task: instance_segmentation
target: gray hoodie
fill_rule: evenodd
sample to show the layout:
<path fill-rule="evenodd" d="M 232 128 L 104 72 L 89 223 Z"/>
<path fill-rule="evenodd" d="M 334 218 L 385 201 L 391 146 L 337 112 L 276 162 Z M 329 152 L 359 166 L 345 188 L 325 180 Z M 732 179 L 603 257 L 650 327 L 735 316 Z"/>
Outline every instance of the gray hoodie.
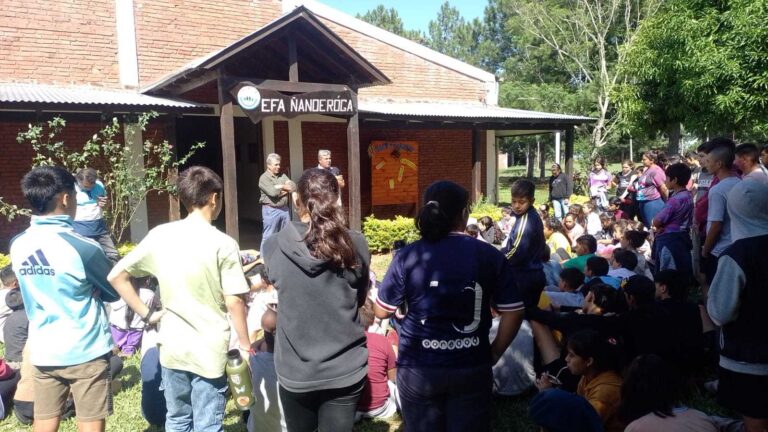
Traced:
<path fill-rule="evenodd" d="M 349 231 L 355 248 L 359 265 L 353 269 L 335 270 L 329 267 L 326 261 L 314 258 L 302 239 L 308 225 L 298 222 L 293 222 L 265 241 L 264 253 L 268 276 L 278 290 L 279 302 L 275 352 L 275 365 L 280 384 L 289 391 L 301 392 L 348 387 L 361 381 L 367 374 L 367 357 L 366 340 L 362 326 L 358 322 L 358 306 L 367 294 L 370 257 L 366 240 L 360 233 Z"/>

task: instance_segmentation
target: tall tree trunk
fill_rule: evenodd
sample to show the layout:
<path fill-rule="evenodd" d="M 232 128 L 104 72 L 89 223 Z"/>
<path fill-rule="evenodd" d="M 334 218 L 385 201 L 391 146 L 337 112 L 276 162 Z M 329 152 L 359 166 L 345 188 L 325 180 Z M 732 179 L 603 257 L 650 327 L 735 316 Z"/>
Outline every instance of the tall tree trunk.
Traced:
<path fill-rule="evenodd" d="M 539 147 L 539 172 L 540 170 L 539 178 L 543 180 L 546 174 L 546 146 L 541 143 L 539 138 L 537 135 L 537 147 Z"/>
<path fill-rule="evenodd" d="M 669 124 L 667 128 L 668 140 L 668 144 L 667 151 L 668 155 L 671 155 L 680 153 L 681 126 L 679 122 L 674 122 L 676 123 Z"/>

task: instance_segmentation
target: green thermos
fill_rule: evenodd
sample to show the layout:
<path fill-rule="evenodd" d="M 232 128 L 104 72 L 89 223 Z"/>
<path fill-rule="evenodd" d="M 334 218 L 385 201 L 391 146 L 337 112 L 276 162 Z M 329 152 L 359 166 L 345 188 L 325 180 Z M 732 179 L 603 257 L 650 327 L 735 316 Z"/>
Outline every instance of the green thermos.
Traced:
<path fill-rule="evenodd" d="M 235 405 L 240 411 L 248 411 L 254 403 L 253 388 L 248 366 L 241 356 L 239 350 L 234 349 L 227 352 L 227 362 L 225 367 L 229 388 L 232 394 Z"/>

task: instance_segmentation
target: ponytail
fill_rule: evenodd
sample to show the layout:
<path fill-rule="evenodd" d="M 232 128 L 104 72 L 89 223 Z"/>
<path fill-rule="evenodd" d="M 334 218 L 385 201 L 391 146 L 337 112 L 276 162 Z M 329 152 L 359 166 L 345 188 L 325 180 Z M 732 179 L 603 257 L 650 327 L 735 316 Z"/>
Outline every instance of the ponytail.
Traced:
<path fill-rule="evenodd" d="M 424 195 L 424 205 L 421 209 L 415 221 L 423 239 L 431 242 L 435 242 L 445 237 L 458 226 L 469 201 L 469 194 L 465 189 L 455 183 L 448 181 L 438 181 L 427 188 Z"/>
<path fill-rule="evenodd" d="M 344 217 L 340 208 L 337 204 L 339 193 L 339 186 L 337 180 L 328 170 L 313 168 L 305 171 L 298 182 L 297 189 L 301 203 L 308 213 L 310 218 L 308 229 L 304 240 L 312 256 L 319 259 L 327 260 L 332 267 L 339 268 L 351 268 L 357 266 L 358 262 L 352 240 L 346 228 Z"/>

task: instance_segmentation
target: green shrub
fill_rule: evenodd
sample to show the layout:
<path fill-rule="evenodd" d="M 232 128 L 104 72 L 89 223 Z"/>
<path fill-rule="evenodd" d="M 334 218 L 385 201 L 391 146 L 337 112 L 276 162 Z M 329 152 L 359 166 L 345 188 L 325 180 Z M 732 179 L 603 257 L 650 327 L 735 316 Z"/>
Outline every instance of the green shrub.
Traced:
<path fill-rule="evenodd" d="M 0 269 L 6 267 L 6 266 L 11 264 L 10 256 L 0 253 Z"/>
<path fill-rule="evenodd" d="M 590 198 L 586 196 L 578 195 L 571 195 L 569 202 L 571 204 L 577 204 L 582 205 L 585 203 L 590 201 Z"/>
<path fill-rule="evenodd" d="M 420 235 L 414 223 L 414 219 L 398 216 L 391 220 L 387 219 L 378 219 L 372 215 L 365 218 L 363 225 L 363 233 L 368 242 L 370 251 L 376 253 L 386 252 L 390 250 L 394 241 L 399 240 L 405 240 L 407 244 L 419 239 Z"/>
<path fill-rule="evenodd" d="M 495 221 L 499 221 L 502 216 L 501 208 L 494 204 L 486 201 L 485 201 L 484 197 L 477 202 L 472 204 L 470 211 L 470 217 L 479 220 L 482 216 L 487 216 L 491 217 Z"/>
<path fill-rule="evenodd" d="M 120 244 L 117 248 L 118 254 L 121 258 L 125 256 L 133 250 L 136 246 L 137 245 L 131 242 L 125 242 Z"/>

